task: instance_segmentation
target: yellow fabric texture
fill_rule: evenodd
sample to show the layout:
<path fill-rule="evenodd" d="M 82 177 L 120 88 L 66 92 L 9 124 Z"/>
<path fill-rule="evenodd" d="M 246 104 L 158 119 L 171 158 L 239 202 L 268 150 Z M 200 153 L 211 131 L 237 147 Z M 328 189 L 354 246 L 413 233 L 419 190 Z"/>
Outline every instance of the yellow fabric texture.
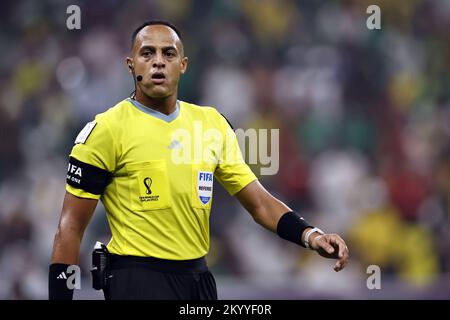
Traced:
<path fill-rule="evenodd" d="M 244 161 L 235 135 L 225 119 L 215 108 L 199 106 L 179 101 L 179 115 L 170 121 L 147 112 L 133 100 L 127 99 L 95 117 L 96 125 L 84 143 L 75 144 L 70 155 L 78 160 L 108 171 L 112 174 L 112 179 L 102 195 L 96 195 L 66 184 L 66 190 L 75 196 L 101 200 L 106 210 L 112 237 L 107 247 L 111 253 L 121 255 L 150 256 L 164 259 L 179 260 L 193 259 L 204 256 L 208 252 L 210 244 L 209 233 L 209 218 L 212 200 L 212 175 L 216 178 L 232 196 L 257 178 Z"/>

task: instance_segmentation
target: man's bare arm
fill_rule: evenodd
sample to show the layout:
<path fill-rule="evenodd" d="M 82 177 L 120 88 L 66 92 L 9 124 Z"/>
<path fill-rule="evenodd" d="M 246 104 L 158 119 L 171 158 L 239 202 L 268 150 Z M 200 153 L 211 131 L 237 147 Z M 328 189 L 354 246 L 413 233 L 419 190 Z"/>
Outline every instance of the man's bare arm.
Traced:
<path fill-rule="evenodd" d="M 244 207 L 252 216 L 255 221 L 259 224 L 271 231 L 276 232 L 278 222 L 282 215 L 287 212 L 292 211 L 289 207 L 282 202 L 271 195 L 261 184 L 257 179 L 248 185 L 236 194 L 236 197 Z"/>
<path fill-rule="evenodd" d="M 264 227 L 276 233 L 279 220 L 286 213 L 292 211 L 288 206 L 273 196 L 263 187 L 259 181 L 255 180 L 248 185 L 235 195 L 240 202 L 252 216 L 255 221 Z M 348 261 L 349 257 L 349 251 L 344 241 L 339 235 L 331 234 L 321 235 L 315 232 L 309 237 L 309 242 L 312 249 L 317 251 L 323 257 L 334 259 L 338 259 L 334 268 L 335 271 L 339 271 L 344 268 Z M 299 240 L 304 239 L 305 233 L 312 228 L 306 228 L 301 235 L 299 233 Z"/>
<path fill-rule="evenodd" d="M 276 233 L 278 222 L 283 215 L 287 212 L 292 211 L 287 205 L 270 194 L 261 184 L 257 179 L 248 185 L 235 195 L 240 202 L 251 215 L 256 222 L 271 231 Z M 311 228 L 307 228 L 299 237 L 303 238 L 304 234 Z"/>
<path fill-rule="evenodd" d="M 78 264 L 79 260 L 80 245 L 85 230 L 92 216 L 98 202 L 98 200 L 91 199 L 79 198 L 67 192 L 66 192 L 58 228 L 55 236 L 54 241 L 51 263 Z"/>

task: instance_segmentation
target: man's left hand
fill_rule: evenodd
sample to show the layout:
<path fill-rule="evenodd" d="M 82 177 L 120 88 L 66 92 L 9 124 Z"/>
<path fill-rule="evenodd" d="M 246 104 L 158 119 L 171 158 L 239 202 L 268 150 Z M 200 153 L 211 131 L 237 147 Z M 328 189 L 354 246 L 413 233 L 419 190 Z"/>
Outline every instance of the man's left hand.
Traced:
<path fill-rule="evenodd" d="M 339 235 L 335 234 L 326 234 L 322 235 L 315 233 L 310 236 L 310 248 L 318 252 L 318 254 L 326 258 L 334 259 L 338 260 L 333 268 L 337 272 L 341 270 L 345 267 L 348 262 L 349 258 L 349 251 L 347 246 L 345 242 Z"/>

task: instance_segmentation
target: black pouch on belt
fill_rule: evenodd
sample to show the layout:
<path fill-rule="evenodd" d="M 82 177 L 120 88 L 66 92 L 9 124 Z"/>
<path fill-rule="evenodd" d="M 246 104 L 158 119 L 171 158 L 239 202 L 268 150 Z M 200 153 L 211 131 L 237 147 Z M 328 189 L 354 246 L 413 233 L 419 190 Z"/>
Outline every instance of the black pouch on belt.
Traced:
<path fill-rule="evenodd" d="M 92 278 L 92 284 L 94 289 L 99 290 L 106 288 L 109 275 L 109 253 L 106 246 L 102 242 L 97 241 L 94 247 L 92 254 L 92 266 L 91 270 Z"/>

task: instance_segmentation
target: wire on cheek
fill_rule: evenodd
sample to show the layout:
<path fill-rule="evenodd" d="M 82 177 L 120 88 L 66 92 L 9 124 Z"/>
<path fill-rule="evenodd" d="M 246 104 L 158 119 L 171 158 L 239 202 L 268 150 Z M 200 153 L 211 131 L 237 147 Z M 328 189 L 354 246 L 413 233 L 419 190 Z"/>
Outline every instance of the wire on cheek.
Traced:
<path fill-rule="evenodd" d="M 137 86 L 135 74 L 134 70 L 132 68 L 132 74 L 134 86 L 134 90 L 130 93 L 130 98 L 134 100 L 136 96 L 136 92 Z"/>

